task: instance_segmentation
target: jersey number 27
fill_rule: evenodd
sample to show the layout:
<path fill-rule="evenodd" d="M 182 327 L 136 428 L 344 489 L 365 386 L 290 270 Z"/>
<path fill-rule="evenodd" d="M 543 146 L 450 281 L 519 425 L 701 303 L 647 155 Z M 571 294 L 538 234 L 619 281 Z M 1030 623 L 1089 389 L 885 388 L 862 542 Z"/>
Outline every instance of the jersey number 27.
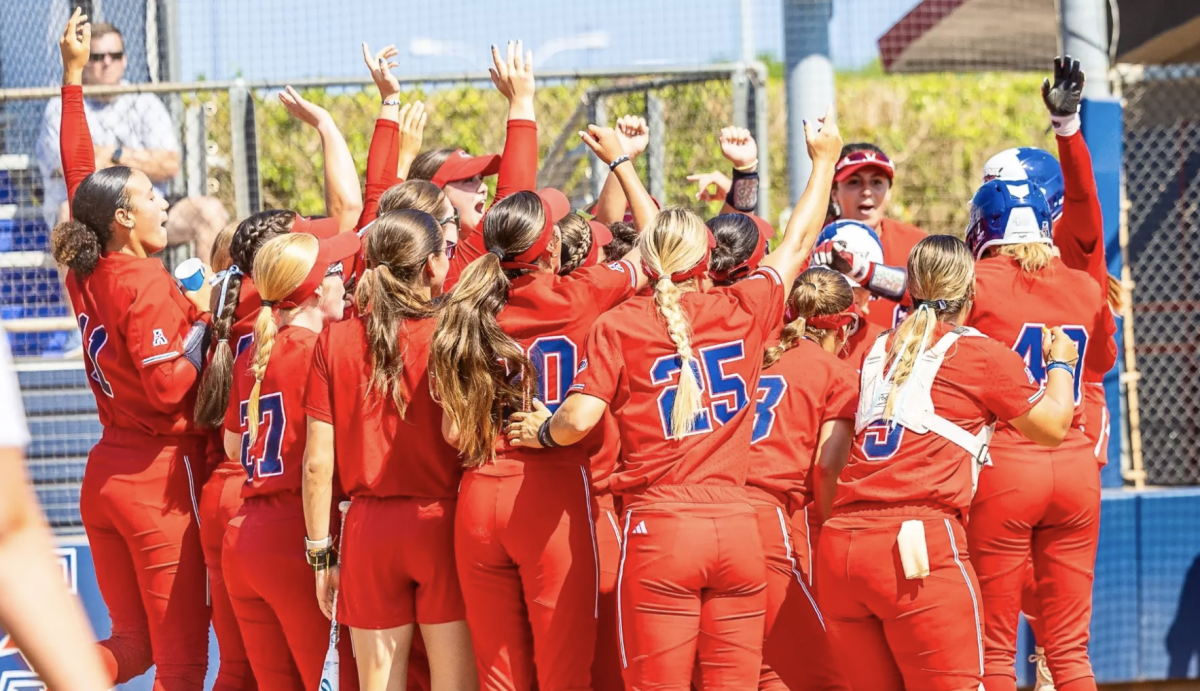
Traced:
<path fill-rule="evenodd" d="M 259 434 L 255 446 L 262 449 L 261 456 L 256 457 L 250 443 L 250 435 L 248 429 L 248 400 L 240 402 L 240 421 L 242 428 L 248 431 L 242 432 L 241 443 L 240 461 L 249 479 L 277 476 L 283 474 L 283 464 L 281 454 L 281 446 L 287 422 L 283 404 L 282 393 L 278 392 L 262 396 L 259 400 Z"/>

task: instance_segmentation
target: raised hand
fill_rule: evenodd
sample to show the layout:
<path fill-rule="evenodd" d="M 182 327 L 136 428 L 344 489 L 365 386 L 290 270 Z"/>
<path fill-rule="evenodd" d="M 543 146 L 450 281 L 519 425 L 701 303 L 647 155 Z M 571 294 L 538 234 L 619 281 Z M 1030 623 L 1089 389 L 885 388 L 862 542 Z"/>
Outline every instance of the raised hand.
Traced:
<path fill-rule="evenodd" d="M 721 130 L 719 139 L 723 156 L 736 168 L 744 169 L 756 164 L 758 159 L 757 144 L 748 129 L 736 127 L 726 127 Z"/>
<path fill-rule="evenodd" d="M 402 179 L 407 179 L 410 166 L 420 152 L 423 141 L 423 133 L 428 117 L 424 104 L 420 101 L 415 101 L 400 108 L 399 117 L 400 149 L 397 175 Z"/>
<path fill-rule="evenodd" d="M 400 85 L 397 79 L 391 72 L 392 68 L 398 67 L 398 63 L 389 60 L 399 54 L 394 45 L 390 45 L 381 50 L 372 59 L 367 43 L 363 42 L 362 46 L 363 58 L 381 95 L 381 100 L 387 100 L 397 95 L 400 91 Z"/>
<path fill-rule="evenodd" d="M 59 43 L 64 71 L 64 84 L 82 84 L 82 73 L 90 58 L 91 27 L 87 15 L 83 14 L 81 8 L 76 7 L 68 21 Z"/>
<path fill-rule="evenodd" d="M 535 82 L 533 72 L 533 60 L 531 51 L 524 51 L 522 41 L 508 41 L 506 58 L 502 58 L 499 50 L 496 46 L 492 46 L 493 67 L 489 68 L 491 79 L 498 90 L 511 102 L 521 99 L 528 99 L 531 103 L 535 89 Z"/>
<path fill-rule="evenodd" d="M 644 118 L 628 114 L 621 117 L 617 122 L 615 129 L 622 144 L 625 154 L 634 160 L 643 153 L 648 146 L 649 138 L 649 128 Z"/>
<path fill-rule="evenodd" d="M 605 163 L 609 165 L 619 157 L 626 155 L 619 136 L 614 129 L 595 125 L 589 125 L 587 131 L 582 131 L 578 133 L 585 144 Z"/>
<path fill-rule="evenodd" d="M 327 110 L 306 100 L 295 91 L 293 87 L 287 86 L 284 92 L 280 92 L 279 99 L 292 116 L 310 126 L 317 128 L 324 124 L 332 123 L 332 118 Z"/>
<path fill-rule="evenodd" d="M 821 162 L 835 164 L 841 152 L 842 142 L 840 131 L 834 117 L 833 106 L 831 103 L 824 116 L 818 120 L 819 126 L 809 121 L 804 121 L 804 129 L 807 147 L 810 158 L 816 163 Z"/>
<path fill-rule="evenodd" d="M 1052 117 L 1067 117 L 1078 113 L 1083 93 L 1085 77 L 1078 60 L 1074 60 L 1069 55 L 1054 58 L 1054 82 L 1044 79 L 1041 89 L 1043 100 Z"/>
<path fill-rule="evenodd" d="M 729 177 L 718 171 L 706 173 L 688 175 L 686 179 L 697 184 L 697 191 L 694 196 L 699 201 L 705 202 L 716 201 L 725 201 L 732 186 L 732 182 Z"/>

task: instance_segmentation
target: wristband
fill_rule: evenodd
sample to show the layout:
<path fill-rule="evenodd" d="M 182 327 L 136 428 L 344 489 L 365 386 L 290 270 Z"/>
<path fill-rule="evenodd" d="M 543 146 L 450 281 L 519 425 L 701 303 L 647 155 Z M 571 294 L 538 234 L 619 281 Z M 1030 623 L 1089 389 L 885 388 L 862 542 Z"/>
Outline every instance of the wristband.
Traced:
<path fill-rule="evenodd" d="M 337 558 L 335 553 L 332 548 L 326 548 L 318 550 L 306 550 L 305 554 L 307 563 L 313 568 L 314 572 L 326 570 L 337 564 Z"/>
<path fill-rule="evenodd" d="M 332 541 L 330 536 L 328 536 L 322 540 L 316 541 L 312 541 L 305 537 L 305 546 L 307 551 L 315 551 L 324 549 L 328 549 L 332 547 Z"/>
<path fill-rule="evenodd" d="M 630 161 L 630 157 L 626 155 L 622 155 L 609 164 L 610 171 L 615 171 L 615 168 L 621 164 Z"/>
<path fill-rule="evenodd" d="M 732 176 L 730 189 L 726 199 L 727 203 L 736 210 L 745 213 L 751 213 L 755 211 L 758 203 L 759 187 L 759 177 L 757 171 L 751 172 L 740 171 L 735 168 Z"/>
<path fill-rule="evenodd" d="M 550 428 L 551 418 L 547 418 L 547 420 L 539 427 L 537 437 L 540 444 L 546 448 L 557 448 L 561 446 L 553 438 L 550 432 Z"/>
<path fill-rule="evenodd" d="M 750 172 L 756 172 L 757 167 L 760 161 L 756 158 L 751 163 L 741 166 L 734 166 L 733 170 L 737 172 L 749 173 Z"/>
<path fill-rule="evenodd" d="M 1075 371 L 1074 365 L 1063 361 L 1052 361 L 1048 363 L 1046 370 L 1048 374 L 1050 370 L 1060 369 L 1069 373 L 1073 378 Z"/>
<path fill-rule="evenodd" d="M 210 325 L 203 320 L 194 322 L 184 339 L 183 348 L 185 357 L 196 369 L 198 373 L 202 370 L 205 356 L 207 352 L 211 333 Z"/>
<path fill-rule="evenodd" d="M 1079 131 L 1081 124 L 1081 119 L 1079 113 L 1077 112 L 1067 116 L 1051 116 L 1051 123 L 1056 135 L 1064 138 L 1072 136 Z"/>
<path fill-rule="evenodd" d="M 864 285 L 869 291 L 877 295 L 899 302 L 903 299 L 906 289 L 907 271 L 903 268 L 873 263 Z"/>
<path fill-rule="evenodd" d="M 381 105 L 386 106 L 400 106 L 400 99 L 381 99 Z"/>

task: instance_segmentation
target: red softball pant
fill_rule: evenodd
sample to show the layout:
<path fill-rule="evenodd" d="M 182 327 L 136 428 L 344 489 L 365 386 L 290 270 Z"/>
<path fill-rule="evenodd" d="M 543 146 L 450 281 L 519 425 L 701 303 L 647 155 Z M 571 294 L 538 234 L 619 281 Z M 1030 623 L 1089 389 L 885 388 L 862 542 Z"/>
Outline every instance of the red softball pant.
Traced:
<path fill-rule="evenodd" d="M 808 561 L 809 550 L 803 529 L 797 533 L 781 507 L 754 502 L 767 570 L 767 600 L 762 664 L 758 689 L 774 691 L 851 691 L 844 675 L 834 661 L 823 618 L 800 564 Z M 804 524 L 805 518 L 803 510 L 797 513 L 799 524 Z"/>
<path fill-rule="evenodd" d="M 535 678 L 540 691 L 591 689 L 590 674 L 594 651 L 598 608 L 598 575 L 590 480 L 585 467 L 549 463 L 542 465 L 527 464 L 523 474 L 499 476 L 467 471 L 460 487 L 455 525 L 455 555 L 473 641 L 481 688 L 490 691 L 528 691 Z"/>
<path fill-rule="evenodd" d="M 108 428 L 89 455 L 81 490 L 80 510 L 95 564 L 97 582 L 113 623 L 110 637 L 100 643 L 102 659 L 115 684 L 130 680 L 156 665 L 154 691 L 200 691 L 206 675 L 210 610 L 206 600 L 205 568 L 197 517 L 196 491 L 200 490 L 191 471 L 204 469 L 205 439 L 201 436 L 155 437 L 131 430 Z"/>
<path fill-rule="evenodd" d="M 884 513 L 901 510 L 915 515 L 836 515 L 823 525 L 818 561 L 818 598 L 836 655 L 853 688 L 874 691 L 978 691 L 983 676 L 982 626 L 978 583 L 967 553 L 965 531 L 955 517 L 930 518 L 931 510 L 892 507 Z M 930 572 L 924 579 L 906 579 L 896 543 L 902 522 L 909 519 L 923 521 Z"/>
<path fill-rule="evenodd" d="M 758 517 L 740 488 L 680 486 L 655 488 L 652 496 L 639 495 L 640 504 L 626 508 L 622 533 L 622 554 L 618 578 L 618 631 L 627 690 L 689 689 L 698 656 L 701 689 L 756 689 L 761 667 L 767 593 L 767 570 L 758 533 Z"/>
<path fill-rule="evenodd" d="M 595 529 L 598 551 L 599 579 L 599 610 L 595 651 L 592 667 L 592 686 L 595 691 L 625 691 L 618 643 L 616 587 L 621 548 L 621 531 L 618 512 L 614 507 L 614 498 L 611 493 L 605 492 L 597 495 L 598 510 L 596 514 Z"/>
<path fill-rule="evenodd" d="M 248 475 L 239 463 L 228 459 L 216 467 L 202 489 L 199 507 L 201 540 L 207 568 L 212 609 L 212 624 L 219 644 L 220 666 L 212 691 L 252 691 L 258 689 L 246 652 L 236 617 L 231 606 L 222 570 L 222 550 L 227 524 L 236 515 L 242 504 L 241 491 Z"/>
<path fill-rule="evenodd" d="M 971 509 L 968 535 L 980 579 L 985 617 L 985 687 L 990 691 L 1015 689 L 1015 661 L 1018 621 L 1028 560 L 1032 554 L 1039 624 L 1039 644 L 1046 649 L 1047 663 L 1059 691 L 1074 691 L 1097 688 L 1087 652 L 1092 605 L 1091 594 L 1100 523 L 1100 467 L 1090 449 L 1010 453 L 992 448 L 993 465 L 983 470 Z"/>
<path fill-rule="evenodd" d="M 272 691 L 312 691 L 319 688 L 324 659 L 328 649 L 330 622 L 320 610 L 316 597 L 313 571 L 304 558 L 305 521 L 299 493 L 249 497 L 228 525 L 223 550 L 223 568 L 229 596 L 241 630 L 252 669 L 260 687 Z M 357 667 L 354 663 L 348 632 L 342 629 L 340 645 L 340 688 L 344 691 L 356 691 L 358 687 Z"/>

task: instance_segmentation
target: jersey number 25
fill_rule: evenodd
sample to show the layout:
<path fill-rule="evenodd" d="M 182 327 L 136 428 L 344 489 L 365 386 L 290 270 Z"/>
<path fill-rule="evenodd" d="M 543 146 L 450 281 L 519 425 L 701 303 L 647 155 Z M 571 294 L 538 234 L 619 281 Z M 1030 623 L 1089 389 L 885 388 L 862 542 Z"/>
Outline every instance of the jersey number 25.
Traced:
<path fill-rule="evenodd" d="M 713 430 L 713 417 L 722 425 L 728 423 L 748 403 L 747 384 L 739 374 L 726 372 L 724 365 L 744 359 L 744 342 L 737 340 L 700 349 L 698 360 L 693 360 L 691 364 L 700 384 L 702 394 L 707 393 L 710 400 L 709 406 L 698 413 L 692 430 L 687 436 L 709 433 Z M 660 385 L 677 382 L 664 387 L 658 398 L 661 425 L 666 439 L 675 438 L 671 419 L 678 388 L 678 376 L 682 369 L 681 358 L 676 355 L 660 357 L 652 366 L 650 374 L 653 385 Z"/>

